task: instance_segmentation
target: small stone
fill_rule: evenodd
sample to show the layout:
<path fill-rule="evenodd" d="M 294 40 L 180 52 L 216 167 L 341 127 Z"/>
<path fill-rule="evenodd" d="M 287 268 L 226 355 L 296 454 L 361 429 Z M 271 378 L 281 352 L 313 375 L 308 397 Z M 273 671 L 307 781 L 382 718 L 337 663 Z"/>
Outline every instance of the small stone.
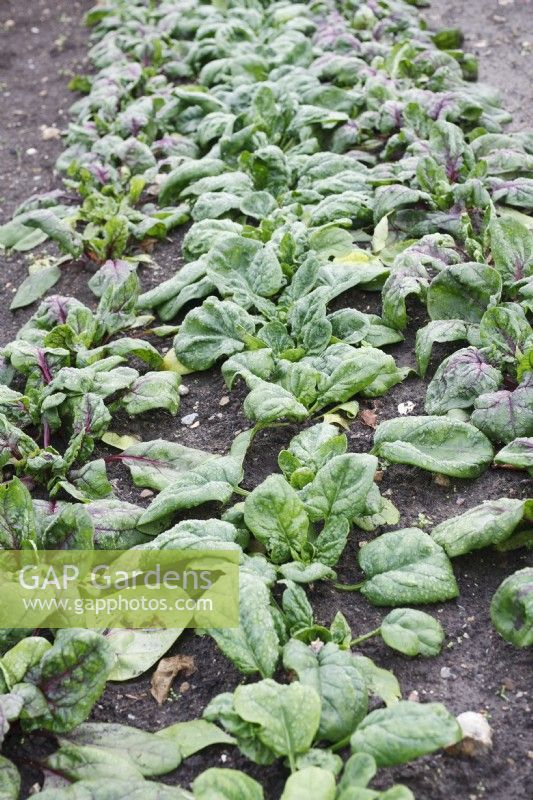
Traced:
<path fill-rule="evenodd" d="M 146 498 L 150 497 L 154 495 L 154 493 L 152 490 L 148 489 L 143 489 L 140 493 L 140 497 L 142 498 Z"/>
<path fill-rule="evenodd" d="M 31 147 L 26 150 L 26 154 L 30 156 L 36 155 L 38 151 L 37 150 L 36 148 L 32 147 Z"/>
<path fill-rule="evenodd" d="M 15 26 L 15 22 L 13 19 L 9 19 L 4 22 L 4 27 L 6 30 L 9 29 L 13 28 Z"/>
<path fill-rule="evenodd" d="M 231 399 L 227 396 L 224 396 L 220 398 L 219 403 L 220 406 L 225 406 L 229 404 L 230 400 Z"/>
<path fill-rule="evenodd" d="M 30 29 L 32 34 L 38 34 L 40 31 L 41 30 L 37 27 L 35 26 Z"/>
<path fill-rule="evenodd" d="M 179 688 L 179 692 L 180 694 L 184 694 L 188 692 L 189 691 L 191 687 L 189 682 L 185 681 L 180 684 Z"/>
<path fill-rule="evenodd" d="M 398 407 L 398 411 L 400 415 L 407 415 L 411 413 L 415 408 L 415 403 L 411 401 L 407 401 L 399 404 Z"/>
<path fill-rule="evenodd" d="M 432 481 L 438 486 L 446 488 L 449 488 L 451 484 L 450 480 L 447 476 L 437 473 Z"/>
<path fill-rule="evenodd" d="M 190 427 L 191 426 L 196 422 L 198 418 L 198 414 L 196 413 L 191 413 L 181 418 L 181 423 L 182 425 Z"/>
<path fill-rule="evenodd" d="M 196 428 L 200 426 L 200 422 L 201 421 L 197 420 L 189 427 L 192 429 Z"/>
<path fill-rule="evenodd" d="M 487 720 L 483 715 L 476 712 L 468 711 L 460 714 L 457 719 L 463 733 L 463 739 L 458 743 L 447 749 L 451 754 L 475 758 L 484 755 L 492 749 L 492 732 L 489 724 Z"/>
<path fill-rule="evenodd" d="M 420 699 L 419 694 L 417 690 L 414 690 L 410 692 L 408 696 L 408 700 L 411 702 L 416 702 L 416 703 L 420 702 Z"/>
<path fill-rule="evenodd" d="M 179 395 L 181 396 L 185 396 L 189 394 L 190 390 L 186 385 L 181 384 L 178 389 Z"/>
<path fill-rule="evenodd" d="M 41 135 L 43 140 L 47 141 L 48 140 L 55 140 L 60 139 L 61 133 L 59 129 L 55 126 L 42 126 L 41 131 Z"/>
<path fill-rule="evenodd" d="M 453 678 L 453 674 L 450 668 L 446 667 L 442 667 L 440 671 L 440 675 L 442 679 L 449 679 Z"/>
<path fill-rule="evenodd" d="M 228 756 L 226 753 L 222 753 L 220 757 L 220 761 L 225 764 L 228 760 Z"/>

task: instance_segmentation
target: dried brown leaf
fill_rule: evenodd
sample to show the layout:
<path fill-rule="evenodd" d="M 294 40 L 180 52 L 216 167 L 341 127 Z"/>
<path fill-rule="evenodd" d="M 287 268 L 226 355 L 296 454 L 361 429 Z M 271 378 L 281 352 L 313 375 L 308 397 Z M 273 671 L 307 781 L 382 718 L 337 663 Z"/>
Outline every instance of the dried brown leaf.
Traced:
<path fill-rule="evenodd" d="M 168 697 L 174 680 L 179 673 L 183 673 L 187 677 L 193 674 L 196 670 L 195 661 L 193 657 L 185 655 L 178 655 L 161 659 L 152 677 L 150 690 L 152 695 L 159 705 L 162 705 Z"/>
<path fill-rule="evenodd" d="M 359 416 L 362 423 L 367 426 L 374 429 L 377 427 L 377 415 L 374 410 L 369 409 L 365 409 L 361 411 Z"/>

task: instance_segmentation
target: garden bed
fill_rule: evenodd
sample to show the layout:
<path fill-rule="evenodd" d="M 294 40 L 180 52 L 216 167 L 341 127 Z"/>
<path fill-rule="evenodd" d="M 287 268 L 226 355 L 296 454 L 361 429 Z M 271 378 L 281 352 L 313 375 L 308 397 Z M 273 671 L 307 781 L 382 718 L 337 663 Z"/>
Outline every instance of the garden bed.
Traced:
<path fill-rule="evenodd" d="M 399 782 L 407 785 L 419 800 L 503 798 L 525 800 L 533 748 L 527 732 L 530 715 L 530 655 L 504 641 L 491 624 L 489 609 L 492 596 L 504 578 L 529 563 L 524 549 L 503 553 L 484 548 L 453 560 L 460 596 L 429 609 L 443 627 L 447 638 L 440 656 L 410 659 L 392 650 L 379 639 L 363 643 L 357 651 L 396 674 L 405 698 L 444 703 L 453 714 L 474 710 L 487 715 L 494 737 L 492 752 L 476 759 L 439 754 L 422 758 L 402 766 L 381 769 L 372 786 L 383 789 Z M 52 166 L 62 150 L 62 142 L 45 129 L 65 127 L 72 98 L 65 85 L 72 74 L 87 71 L 87 33 L 81 24 L 87 3 L 58 0 L 54 4 L 34 0 L 23 9 L 15 2 L 4 3 L 0 23 L 5 44 L 1 54 L 3 121 L 0 166 L 4 180 L 1 204 L 4 222 L 29 195 L 60 186 Z M 173 695 L 160 707 L 150 694 L 151 672 L 127 683 L 109 683 L 90 717 L 95 721 L 123 723 L 153 732 L 178 721 L 199 718 L 208 702 L 221 691 L 232 692 L 244 679 L 211 638 L 186 631 L 168 653 L 194 657 L 196 671 L 184 683 L 178 677 Z M 529 3 L 457 3 L 452 6 L 439 1 L 425 14 L 431 24 L 462 26 L 468 33 L 466 49 L 478 52 L 481 78 L 503 90 L 504 105 L 515 113 L 515 131 L 533 122 L 526 100 L 531 91 L 526 76 Z M 241 385 L 229 392 L 217 367 L 182 378 L 189 392 L 182 396 L 177 418 L 160 411 L 131 418 L 122 410 L 113 419 L 113 431 L 149 440 L 160 438 L 219 454 L 227 453 L 237 432 L 250 427 L 242 409 L 247 390 Z M 418 527 L 429 531 L 436 525 L 490 499 L 531 497 L 531 480 L 526 472 L 491 467 L 474 480 L 454 478 L 436 479 L 434 473 L 394 463 L 386 468 L 378 488 L 401 512 L 401 528 Z M 267 767 L 255 765 L 234 747 L 216 746 L 189 757 L 174 771 L 157 779 L 187 789 L 194 778 L 210 766 L 244 770 L 262 784 L 267 800 L 280 797 L 289 772 L 279 760 Z M 340 609 L 356 636 L 378 626 L 385 613 L 358 594 L 336 591 L 331 582 L 319 581 L 306 588 L 318 623 L 328 625 Z M 250 491 L 277 469 L 278 454 L 301 429 L 297 423 L 259 431 L 245 458 L 243 488 Z M 399 404 L 414 404 L 411 413 L 423 414 L 428 381 L 412 375 L 376 399 L 360 400 L 361 409 L 375 412 L 377 424 L 399 416 Z M 21 768 L 24 799 L 43 776 L 35 762 L 54 749 L 53 738 L 45 734 L 31 737 L 9 736 L 2 751 Z M 26 257 L 12 254 L 5 259 L 3 286 L 8 301 L 1 308 L 2 344 L 10 342 L 36 307 L 9 312 L 9 300 L 28 272 Z M 151 251 L 157 268 L 140 267 L 143 291 L 157 285 L 176 273 L 184 229 L 177 228 Z M 94 309 L 94 297 L 86 285 L 97 267 L 88 260 L 68 263 L 53 291 L 73 296 Z M 399 367 L 414 366 L 415 332 L 427 322 L 425 307 L 417 301 L 409 304 L 411 319 L 403 342 L 389 348 Z M 133 486 L 126 466 L 111 462 L 107 472 L 119 499 L 147 507 L 152 499 Z M 339 583 L 352 583 L 357 577 L 356 557 L 361 543 L 377 535 L 357 530 L 351 536 L 336 569 Z M 380 314 L 380 295 L 352 289 L 330 303 L 329 310 L 353 307 L 368 313 Z M 349 453 L 367 453 L 372 449 L 374 429 L 357 417 L 346 431 Z M 430 372 L 457 347 L 436 345 Z M 215 517 L 219 509 L 213 504 L 187 516 Z M 179 422 L 189 414 L 198 414 L 199 425 L 194 428 Z M 110 452 L 98 444 L 97 455 Z M 282 669 L 274 676 L 285 681 Z"/>

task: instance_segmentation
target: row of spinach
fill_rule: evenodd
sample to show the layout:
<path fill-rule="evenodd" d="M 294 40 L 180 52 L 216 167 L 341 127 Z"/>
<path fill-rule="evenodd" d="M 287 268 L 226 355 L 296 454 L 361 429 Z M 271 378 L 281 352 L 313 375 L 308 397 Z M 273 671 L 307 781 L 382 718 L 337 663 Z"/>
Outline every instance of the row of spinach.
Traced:
<path fill-rule="evenodd" d="M 426 532 L 416 528 L 392 530 L 363 545 L 358 553 L 360 583 L 336 587 L 361 592 L 372 604 L 393 607 L 376 630 L 354 634 L 339 611 L 328 628 L 315 619 L 304 585 L 319 580 L 337 581 L 335 568 L 353 528 L 368 531 L 399 524 L 400 512 L 378 489 L 378 462 L 408 464 L 452 477 L 476 478 L 494 462 L 533 471 L 533 243 L 529 213 L 533 206 L 533 140 L 530 133 L 504 133 L 508 119 L 493 91 L 472 83 L 476 63 L 461 51 L 457 31 L 427 32 L 415 7 L 400 0 L 287 3 L 108 0 L 87 15 L 96 39 L 90 55 L 97 73 L 72 81 L 83 97 L 75 103 L 65 151 L 58 161 L 65 188 L 29 199 L 0 231 L 2 246 L 23 252 L 51 239 L 66 255 L 41 261 L 17 292 L 12 308 L 26 306 L 56 284 L 64 258 L 88 258 L 99 266 L 89 285 L 99 302 L 95 311 L 71 297 L 49 296 L 1 353 L 1 465 L 11 480 L 2 485 L 2 547 L 232 549 L 240 553 L 240 628 L 208 631 L 241 673 L 262 678 L 213 699 L 200 719 L 152 734 L 119 726 L 83 722 L 108 679 L 127 679 L 148 669 L 182 632 L 62 631 L 51 644 L 16 625 L 3 633 L 3 730 L 17 719 L 25 730 L 45 729 L 58 735 L 60 747 L 49 761 L 43 797 L 115 799 L 133 797 L 261 800 L 263 788 L 235 769 L 209 769 L 195 780 L 191 793 L 144 780 L 170 771 L 196 750 L 213 743 L 236 744 L 245 756 L 262 765 L 284 758 L 292 773 L 282 795 L 287 800 L 309 793 L 322 800 L 409 799 L 412 792 L 400 785 L 385 792 L 367 788 L 378 767 L 395 765 L 460 741 L 462 730 L 444 706 L 403 701 L 394 675 L 349 650 L 373 635 L 408 656 L 435 656 L 445 636 L 435 617 L 405 605 L 442 602 L 459 594 L 450 559 L 487 545 L 506 550 L 531 542 L 532 502 L 510 498 L 488 501 Z M 251 424 L 223 457 L 163 439 L 131 444 L 109 430 L 115 414 L 179 409 L 181 374 L 218 365 L 230 390 L 239 380 L 248 387 L 243 409 Z M 404 340 L 413 298 L 426 309 L 427 321 L 416 333 L 417 374 L 425 377 L 435 343 L 466 343 L 441 362 L 427 388 L 425 416 L 398 417 L 378 425 L 371 454 L 351 453 L 338 424 L 358 414 L 357 398 L 376 399 L 413 374 L 384 349 Z M 531 645 L 531 569 L 507 578 L 494 597 L 490 613 L 501 635 L 518 646 Z M 279 455 L 280 471 L 249 492 L 242 488 L 244 458 L 257 431 L 281 421 L 310 423 Z M 176 275 L 143 294 L 139 275 L 148 259 L 139 246 L 189 222 Z M 128 467 L 134 485 L 157 492 L 147 509 L 116 498 L 105 467 L 114 460 Z M 214 501 L 225 506 L 220 519 L 176 520 L 176 514 Z M 361 311 L 353 291 L 381 293 L 381 315 Z M 7 797 L 18 797 L 17 770 L 6 760 L 0 772 Z M 100 443 L 118 444 L 121 453 L 92 458 Z M 33 500 L 25 485 L 39 485 L 51 500 Z M 288 684 L 273 680 L 281 664 L 296 679 Z M 344 764 L 335 752 L 351 744 L 355 754 Z M 165 356 L 154 345 L 175 335 Z M 114 779 L 118 758 L 128 782 Z M 367 714 L 373 696 L 386 705 Z"/>

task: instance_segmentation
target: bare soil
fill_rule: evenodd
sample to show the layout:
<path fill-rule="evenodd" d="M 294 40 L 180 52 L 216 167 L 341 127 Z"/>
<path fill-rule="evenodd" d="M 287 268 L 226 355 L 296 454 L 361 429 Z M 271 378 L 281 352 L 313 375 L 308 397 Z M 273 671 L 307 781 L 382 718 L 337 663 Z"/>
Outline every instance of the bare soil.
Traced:
<path fill-rule="evenodd" d="M 454 561 L 461 592 L 459 600 L 429 609 L 437 614 L 447 634 L 447 643 L 441 656 L 424 661 L 395 655 L 379 641 L 365 643 L 360 651 L 396 673 L 406 697 L 416 690 L 421 700 L 442 700 L 455 714 L 468 709 L 486 713 L 493 730 L 494 746 L 490 755 L 473 761 L 442 755 L 420 759 L 406 766 L 381 771 L 376 786 L 387 787 L 394 781 L 406 782 L 419 800 L 525 800 L 531 796 L 528 782 L 533 756 L 531 728 L 531 656 L 506 644 L 491 627 L 488 608 L 492 594 L 506 576 L 527 563 L 523 552 L 502 555 L 484 550 Z M 59 186 L 52 167 L 62 148 L 61 140 L 43 140 L 41 126 L 65 127 L 72 98 L 66 87 L 70 76 L 87 68 L 88 37 L 80 19 L 91 3 L 82 0 L 0 0 L 0 216 L 6 222 L 18 204 L 32 194 Z M 506 107 L 514 113 L 514 128 L 531 127 L 532 7 L 530 0 L 437 0 L 424 14 L 431 27 L 460 27 L 466 31 L 465 47 L 480 57 L 480 79 L 499 87 Z M 125 684 L 110 684 L 92 714 L 95 720 L 120 722 L 154 730 L 177 721 L 196 718 L 214 694 L 235 688 L 242 678 L 209 638 L 189 632 L 180 638 L 172 651 L 194 656 L 197 669 L 187 690 L 159 707 L 149 693 L 150 675 Z M 381 487 L 402 511 L 401 526 L 440 522 L 490 498 L 531 496 L 531 482 L 523 473 L 493 468 L 475 481 L 451 480 L 448 486 L 437 485 L 430 472 L 394 465 L 385 472 Z M 116 421 L 115 430 L 140 434 L 144 440 L 161 437 L 224 453 L 238 430 L 248 427 L 241 411 L 243 392 L 231 392 L 229 405 L 219 406 L 220 397 L 227 394 L 218 370 L 186 377 L 190 390 L 176 419 L 164 413 L 133 421 L 124 415 Z M 209 765 L 242 768 L 262 782 L 269 800 L 279 797 L 287 772 L 281 764 L 256 768 L 234 749 L 215 747 L 190 758 L 163 781 L 184 786 Z M 355 594 L 343 594 L 323 582 L 312 589 L 311 598 L 318 621 L 328 624 L 340 607 L 357 635 L 378 626 L 383 613 Z M 246 461 L 246 488 L 254 487 L 276 467 L 277 453 L 297 430 L 288 426 L 259 434 Z M 26 274 L 28 257 L 2 258 L 1 344 L 11 339 L 33 309 L 9 312 L 10 298 Z M 37 761 L 54 746 L 50 737 L 23 739 L 14 732 L 3 750 L 21 766 L 24 798 L 43 779 Z M 423 413 L 424 383 L 413 377 L 372 404 L 380 421 L 397 415 L 398 403 L 410 400 L 416 404 L 415 413 Z M 69 265 L 55 291 L 74 295 L 89 305 L 95 305 L 86 283 L 94 268 L 78 263 Z M 157 270 L 142 273 L 146 287 L 171 275 L 179 264 L 181 235 L 173 235 L 173 241 L 156 250 Z M 356 551 L 367 534 L 354 532 L 339 566 L 340 580 L 357 581 Z M 404 344 L 390 349 L 401 364 L 413 364 L 413 334 L 424 319 L 424 309 L 412 306 L 413 323 Z M 357 453 L 370 449 L 373 431 L 357 420 L 349 432 L 350 449 Z M 119 497 L 143 504 L 124 470 L 118 465 L 112 475 Z M 342 298 L 342 304 L 377 309 L 378 296 L 354 292 Z M 193 430 L 180 425 L 180 417 L 193 411 L 199 414 L 200 426 Z M 436 351 L 433 366 L 447 353 L 444 347 Z"/>

